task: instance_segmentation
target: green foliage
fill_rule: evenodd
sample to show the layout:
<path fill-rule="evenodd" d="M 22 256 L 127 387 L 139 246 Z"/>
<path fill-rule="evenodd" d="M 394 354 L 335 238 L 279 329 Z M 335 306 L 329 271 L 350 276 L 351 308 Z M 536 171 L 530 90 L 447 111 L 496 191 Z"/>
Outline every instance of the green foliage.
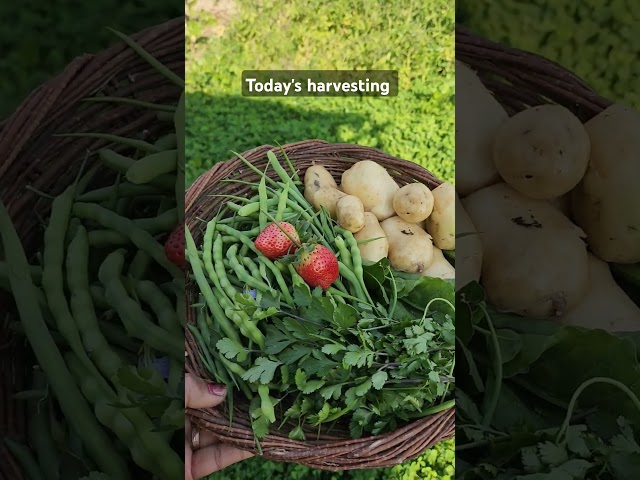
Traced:
<path fill-rule="evenodd" d="M 85 53 L 95 53 L 115 43 L 114 36 L 105 27 L 110 26 L 128 35 L 184 14 L 183 5 L 173 0 L 162 0 L 153 3 L 153 8 L 140 2 L 109 0 L 98 3 L 75 0 L 67 0 L 52 2 L 43 2 L 36 0 L 26 0 L 19 2 L 0 2 L 0 16 L 4 21 L 0 36 L 0 70 L 4 76 L 0 86 L 0 119 L 10 114 L 27 95 L 40 84 L 59 72 L 76 57 Z"/>
<path fill-rule="evenodd" d="M 194 12 L 187 26 L 187 102 L 189 113 L 187 120 L 187 178 L 189 182 L 216 163 L 231 158 L 231 149 L 240 152 L 262 145 L 313 139 L 360 144 L 375 147 L 402 158 L 420 163 L 441 178 L 453 181 L 454 129 L 454 3 L 446 0 L 379 2 L 371 9 L 371 3 L 363 0 L 274 2 L 263 0 L 255 2 L 243 1 L 216 23 L 210 13 L 197 10 L 194 2 L 188 6 Z M 245 98 L 240 95 L 242 70 L 251 68 L 270 69 L 399 69 L 400 91 L 396 98 Z"/>
<path fill-rule="evenodd" d="M 640 74 L 640 64 L 637 60 L 638 43 L 637 18 L 630 14 L 632 8 L 630 3 L 620 0 L 608 2 L 578 2 L 567 0 L 524 2 L 515 2 L 508 0 L 461 0 L 456 3 L 456 19 L 481 35 L 514 47 L 540 54 L 559 63 L 586 81 L 602 96 L 640 108 L 640 93 L 637 88 L 637 79 Z"/>
<path fill-rule="evenodd" d="M 455 461 L 454 440 L 446 440 L 438 443 L 431 449 L 413 461 L 388 468 L 371 470 L 361 470 L 341 472 L 332 472 L 310 469 L 301 465 L 272 462 L 256 457 L 234 465 L 209 476 L 207 480 L 243 480 L 247 478 L 265 478 L 295 480 L 434 480 L 453 480 L 455 472 Z"/>

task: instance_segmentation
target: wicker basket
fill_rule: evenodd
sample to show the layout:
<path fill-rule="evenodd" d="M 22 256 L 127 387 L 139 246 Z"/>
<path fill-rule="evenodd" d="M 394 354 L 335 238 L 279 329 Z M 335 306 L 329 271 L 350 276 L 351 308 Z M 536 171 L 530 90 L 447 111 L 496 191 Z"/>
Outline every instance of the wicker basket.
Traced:
<path fill-rule="evenodd" d="M 413 422 L 392 433 L 350 440 L 348 430 L 334 428 L 330 435 L 309 431 L 309 436 L 318 440 L 304 442 L 289 439 L 286 433 L 271 433 L 261 441 L 262 457 L 275 460 L 298 463 L 320 469 L 337 471 L 391 466 L 412 459 L 440 440 L 452 437 L 454 432 L 454 408 Z M 283 149 L 301 175 L 315 162 L 324 166 L 336 179 L 355 162 L 366 159 L 375 161 L 384 166 L 401 186 L 417 180 L 433 188 L 441 183 L 431 173 L 414 163 L 398 159 L 372 148 L 346 144 L 331 144 L 317 139 L 286 145 Z M 223 198 L 210 195 L 223 193 L 247 197 L 249 186 L 219 182 L 223 179 L 241 179 L 247 181 L 259 181 L 259 177 L 247 169 L 238 158 L 217 165 L 210 171 L 200 177 L 186 193 L 186 221 L 197 243 L 202 240 L 201 219 L 210 219 L 217 213 Z M 188 410 L 187 415 L 201 428 L 209 430 L 219 441 L 255 452 L 254 436 L 248 418 L 248 404 L 239 399 L 234 402 L 234 420 L 230 427 L 227 413 L 219 409 Z M 196 342 L 188 329 L 186 335 L 187 360 L 186 370 L 206 379 L 207 374 L 200 364 Z M 266 152 L 272 150 L 280 160 L 285 160 L 279 148 L 263 146 L 242 154 L 246 159 L 263 171 L 268 163 Z M 197 286 L 187 283 L 187 301 L 193 304 L 197 302 Z M 187 322 L 195 322 L 194 311 L 187 311 Z"/>
<path fill-rule="evenodd" d="M 585 122 L 609 106 L 612 102 L 599 96 L 593 89 L 582 80 L 558 64 L 538 55 L 512 48 L 481 38 L 461 26 L 456 26 L 456 60 L 463 62 L 474 69 L 487 89 L 493 94 L 511 116 L 529 106 L 553 103 L 562 105 L 570 110 L 580 119 Z"/>
<path fill-rule="evenodd" d="M 158 123 L 154 113 L 129 105 L 106 103 L 87 103 L 82 100 L 99 92 L 105 95 L 131 98 L 151 102 L 177 103 L 181 91 L 153 69 L 124 43 L 119 43 L 96 55 L 85 55 L 75 59 L 63 72 L 34 91 L 11 116 L 0 125 L 0 196 L 7 206 L 28 253 L 33 254 L 39 247 L 42 238 L 38 217 L 46 218 L 50 204 L 25 188 L 27 185 L 56 196 L 69 185 L 75 176 L 87 150 L 93 151 L 106 145 L 106 141 L 52 136 L 57 133 L 82 132 L 101 132 L 125 136 L 137 135 L 141 132 L 157 133 Z M 22 401 L 14 401 L 11 395 L 27 388 L 28 367 L 33 362 L 20 338 L 12 335 L 5 323 L 0 323 L 0 433 L 21 436 L 25 433 L 25 414 Z M 184 75 L 184 16 L 132 35 L 134 40 L 177 74 Z M 4 442 L 0 442 L 0 477 L 14 480 L 22 478 L 14 462 L 5 450 Z M 13 304 L 0 290 L 0 312 L 9 312 Z M 107 181 L 114 179 L 106 172 L 102 177 Z M 4 313 L 0 318 L 4 322 Z"/>

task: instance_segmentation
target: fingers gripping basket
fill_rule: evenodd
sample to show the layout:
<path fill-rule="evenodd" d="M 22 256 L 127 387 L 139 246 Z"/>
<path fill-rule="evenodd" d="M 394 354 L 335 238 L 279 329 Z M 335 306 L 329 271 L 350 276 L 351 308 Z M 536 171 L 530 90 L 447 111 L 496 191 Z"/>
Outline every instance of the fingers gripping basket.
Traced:
<path fill-rule="evenodd" d="M 35 254 L 41 241 L 40 218 L 47 218 L 50 203 L 24 187 L 29 186 L 52 195 L 57 195 L 68 186 L 75 177 L 88 151 L 94 152 L 109 143 L 103 140 L 51 136 L 59 133 L 82 132 L 97 132 L 125 136 L 160 133 L 156 113 L 133 105 L 117 103 L 89 103 L 82 100 L 98 94 L 158 103 L 177 103 L 182 90 L 173 85 L 115 36 L 113 46 L 95 55 L 84 55 L 71 62 L 63 72 L 35 90 L 10 117 L 0 124 L 0 196 L 7 206 L 28 254 Z M 21 337 L 13 334 L 6 323 L 0 323 L 0 436 L 7 434 L 20 437 L 25 431 L 24 401 L 11 398 L 15 393 L 30 388 L 25 379 L 33 362 Z M 184 16 L 131 35 L 132 39 L 175 73 L 182 76 L 184 71 Z M 21 479 L 19 469 L 0 440 L 0 479 Z M 10 298 L 0 290 L 0 321 L 14 320 Z M 112 182 L 107 170 L 95 176 Z M 91 156 L 89 166 L 96 160 Z"/>
<path fill-rule="evenodd" d="M 452 437 L 454 432 L 453 408 L 416 421 L 390 433 L 351 440 L 347 430 L 334 429 L 330 435 L 311 430 L 306 437 L 317 440 L 304 442 L 289 439 L 286 433 L 271 433 L 260 442 L 263 457 L 280 461 L 300 463 L 319 469 L 337 470 L 370 468 L 390 466 L 415 457 L 440 440 Z M 346 144 L 332 144 L 316 140 L 287 145 L 283 148 L 302 178 L 307 168 L 314 162 L 325 166 L 338 182 L 341 174 L 357 161 L 368 159 L 376 161 L 387 169 L 400 185 L 418 180 L 434 189 L 440 182 L 426 170 L 414 163 L 398 159 L 372 148 Z M 246 168 L 238 158 L 218 165 L 198 179 L 186 194 L 186 221 L 197 245 L 202 242 L 201 219 L 207 220 L 216 215 L 223 198 L 210 195 L 228 194 L 247 197 L 249 186 L 220 182 L 224 179 L 235 179 L 247 181 L 259 181 L 258 177 Z M 221 409 L 187 410 L 191 421 L 208 430 L 219 440 L 246 450 L 255 451 L 254 437 L 249 420 L 248 405 L 237 398 L 231 426 L 227 413 Z M 190 331 L 186 329 L 187 371 L 206 378 L 207 374 L 199 362 L 198 346 Z M 267 151 L 272 150 L 280 161 L 284 158 L 279 148 L 261 146 L 242 155 L 263 172 L 267 164 Z M 190 306 L 197 302 L 197 287 L 192 283 L 187 283 L 187 301 Z M 187 322 L 195 322 L 195 310 L 188 309 Z"/>

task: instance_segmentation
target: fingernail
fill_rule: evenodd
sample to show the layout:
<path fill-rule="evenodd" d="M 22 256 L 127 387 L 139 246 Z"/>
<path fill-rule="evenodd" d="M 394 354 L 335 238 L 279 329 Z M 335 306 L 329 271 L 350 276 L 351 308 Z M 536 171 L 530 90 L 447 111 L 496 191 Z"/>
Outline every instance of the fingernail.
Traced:
<path fill-rule="evenodd" d="M 224 394 L 226 389 L 225 385 L 222 385 L 213 383 L 209 383 L 208 386 L 208 390 L 210 394 L 216 396 L 220 396 Z"/>

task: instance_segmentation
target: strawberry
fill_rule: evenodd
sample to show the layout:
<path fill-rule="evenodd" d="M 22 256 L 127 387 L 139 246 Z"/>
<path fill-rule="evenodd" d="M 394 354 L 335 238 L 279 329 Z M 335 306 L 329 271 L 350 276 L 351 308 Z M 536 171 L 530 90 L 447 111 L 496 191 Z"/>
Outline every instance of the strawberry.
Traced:
<path fill-rule="evenodd" d="M 272 260 L 277 259 L 295 251 L 300 241 L 294 226 L 286 222 L 279 222 L 278 224 L 274 223 L 269 224 L 257 237 L 254 244 L 257 249 L 268 258 Z M 294 243 L 282 230 L 285 230 L 290 237 L 296 242 Z"/>
<path fill-rule="evenodd" d="M 181 268 L 186 268 L 185 251 L 185 237 L 184 224 L 180 224 L 176 226 L 167 239 L 164 245 L 165 256 L 174 264 Z"/>
<path fill-rule="evenodd" d="M 295 266 L 296 270 L 306 283 L 312 287 L 320 286 L 323 290 L 327 290 L 339 276 L 339 265 L 336 257 L 331 250 L 322 245 L 313 245 L 306 249 L 300 252 L 299 261 Z"/>

